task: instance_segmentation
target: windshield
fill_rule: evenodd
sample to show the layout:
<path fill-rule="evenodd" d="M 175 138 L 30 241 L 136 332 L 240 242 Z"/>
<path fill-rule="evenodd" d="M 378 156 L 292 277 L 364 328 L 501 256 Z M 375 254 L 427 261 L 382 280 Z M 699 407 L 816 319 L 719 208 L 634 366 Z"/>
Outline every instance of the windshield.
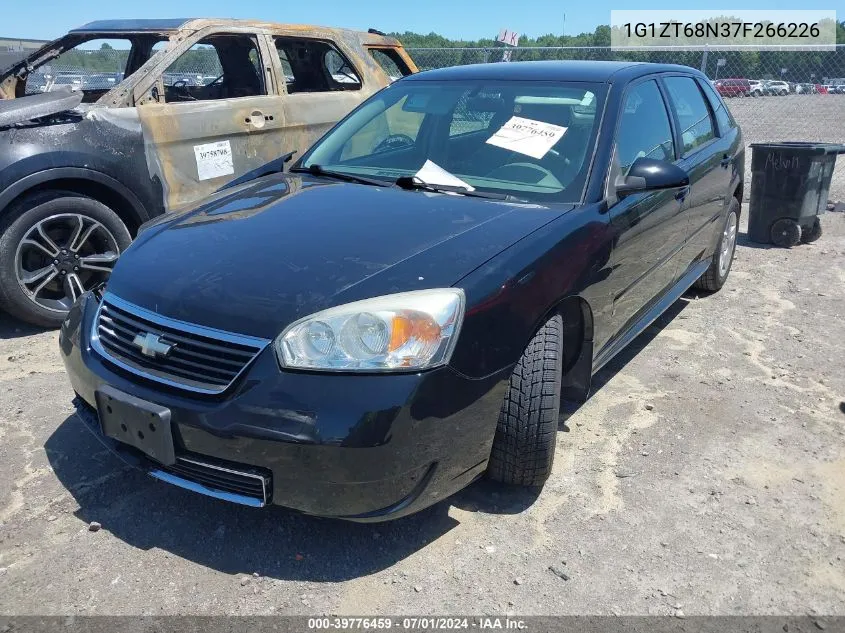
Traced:
<path fill-rule="evenodd" d="M 540 202 L 573 202 L 581 200 L 595 142 L 604 93 L 603 84 L 556 82 L 510 81 L 435 81 L 402 80 L 371 97 L 303 156 L 302 167 L 307 168 L 317 165 L 326 171 L 374 178 L 391 184 L 399 178 L 415 177 L 425 183 L 507 195 Z"/>

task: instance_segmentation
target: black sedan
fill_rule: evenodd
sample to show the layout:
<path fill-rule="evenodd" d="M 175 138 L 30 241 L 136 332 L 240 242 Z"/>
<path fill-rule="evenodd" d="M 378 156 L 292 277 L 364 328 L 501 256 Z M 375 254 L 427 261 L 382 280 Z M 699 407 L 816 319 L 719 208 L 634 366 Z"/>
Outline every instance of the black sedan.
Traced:
<path fill-rule="evenodd" d="M 713 292 L 724 284 L 732 264 L 743 188 L 744 147 L 738 127 L 705 76 L 688 67 L 608 62 L 528 62 L 468 66 L 428 72 L 399 80 L 358 107 L 284 173 L 267 174 L 220 191 L 195 209 L 148 224 L 117 264 L 105 289 L 82 295 L 61 328 L 60 345 L 80 417 L 92 432 L 126 461 L 171 484 L 248 505 L 276 504 L 310 514 L 362 521 L 385 520 L 413 513 L 451 495 L 483 474 L 502 482 L 540 487 L 552 471 L 561 402 L 576 403 L 588 397 L 592 376 L 692 285 Z"/>

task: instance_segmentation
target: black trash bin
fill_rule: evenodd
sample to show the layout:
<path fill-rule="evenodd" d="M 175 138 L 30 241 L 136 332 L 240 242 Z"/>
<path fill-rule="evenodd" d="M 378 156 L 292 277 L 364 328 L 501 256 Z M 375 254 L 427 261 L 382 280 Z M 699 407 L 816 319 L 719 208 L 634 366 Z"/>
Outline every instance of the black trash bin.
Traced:
<path fill-rule="evenodd" d="M 817 215 L 825 211 L 837 154 L 845 153 L 845 145 L 828 143 L 796 142 L 752 143 L 752 179 L 751 183 L 748 238 L 757 243 L 773 243 L 779 246 L 790 247 L 802 242 L 813 242 L 821 236 L 821 226 Z"/>

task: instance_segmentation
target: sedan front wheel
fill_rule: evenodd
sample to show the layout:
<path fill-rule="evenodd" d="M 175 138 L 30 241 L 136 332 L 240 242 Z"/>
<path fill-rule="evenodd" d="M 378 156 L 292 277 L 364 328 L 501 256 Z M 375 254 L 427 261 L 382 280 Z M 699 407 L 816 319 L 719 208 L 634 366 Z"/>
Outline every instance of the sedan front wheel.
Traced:
<path fill-rule="evenodd" d="M 554 458 L 559 420 L 563 354 L 563 325 L 561 317 L 557 315 L 546 322 L 533 337 L 513 371 L 502 407 L 488 465 L 488 475 L 491 479 L 505 483 L 534 487 L 542 486 L 550 475 Z"/>
<path fill-rule="evenodd" d="M 67 312 L 80 295 L 107 280 L 120 254 L 131 242 L 130 232 L 117 214 L 99 201 L 70 192 L 48 192 L 27 197 L 19 202 L 0 226 L 0 308 L 23 321 L 46 327 L 59 327 Z"/>

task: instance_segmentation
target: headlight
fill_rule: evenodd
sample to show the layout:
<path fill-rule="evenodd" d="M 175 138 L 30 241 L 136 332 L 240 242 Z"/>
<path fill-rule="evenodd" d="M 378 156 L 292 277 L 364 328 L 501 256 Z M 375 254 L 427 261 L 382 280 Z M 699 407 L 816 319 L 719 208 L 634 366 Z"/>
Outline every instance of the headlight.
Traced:
<path fill-rule="evenodd" d="M 427 369 L 448 363 L 456 342 L 464 311 L 464 295 L 462 290 L 449 288 L 407 292 L 364 300 L 325 310 L 295 322 L 277 337 L 275 346 L 279 360 L 284 367 L 336 371 L 383 371 Z"/>

